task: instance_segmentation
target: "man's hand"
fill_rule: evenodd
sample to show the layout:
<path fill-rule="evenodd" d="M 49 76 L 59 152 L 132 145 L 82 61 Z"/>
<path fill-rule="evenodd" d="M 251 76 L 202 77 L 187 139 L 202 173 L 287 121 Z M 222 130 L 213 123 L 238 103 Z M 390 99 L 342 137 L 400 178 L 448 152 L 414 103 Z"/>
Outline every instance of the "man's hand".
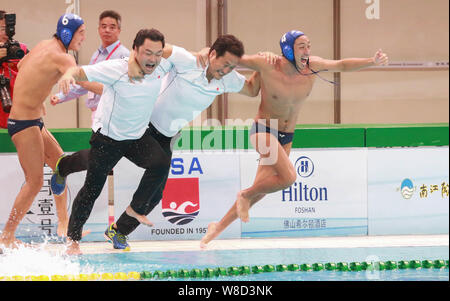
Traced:
<path fill-rule="evenodd" d="M 68 74 L 64 74 L 61 78 L 58 83 L 59 89 L 59 91 L 65 94 L 66 96 L 69 93 L 71 85 L 75 85 L 76 81 L 72 75 Z"/>
<path fill-rule="evenodd" d="M 266 60 L 268 64 L 272 65 L 276 64 L 276 62 L 282 58 L 278 55 L 271 52 L 265 51 L 267 52 L 258 52 L 258 55 L 264 57 Z"/>
<path fill-rule="evenodd" d="M 195 55 L 197 59 L 197 66 L 203 69 L 205 69 L 208 63 L 210 48 L 208 47 L 202 49 Z"/>
<path fill-rule="evenodd" d="M 135 59 L 135 53 L 133 49 L 130 53 L 128 64 L 128 74 L 130 82 L 134 83 L 135 80 L 140 81 L 144 78 L 144 73 L 139 65 Z"/>
<path fill-rule="evenodd" d="M 388 64 L 388 57 L 385 53 L 384 54 L 380 48 L 375 54 L 373 58 L 374 64 L 375 66 L 386 65 Z"/>
<path fill-rule="evenodd" d="M 50 104 L 54 106 L 59 103 L 60 100 L 58 96 L 56 95 L 52 95 L 54 96 L 51 96 L 50 100 Z"/>

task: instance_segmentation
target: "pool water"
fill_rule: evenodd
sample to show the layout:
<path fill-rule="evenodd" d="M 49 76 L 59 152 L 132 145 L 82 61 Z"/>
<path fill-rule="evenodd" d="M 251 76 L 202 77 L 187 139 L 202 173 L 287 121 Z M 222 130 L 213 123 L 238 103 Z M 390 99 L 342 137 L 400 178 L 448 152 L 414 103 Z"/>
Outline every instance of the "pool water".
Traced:
<path fill-rule="evenodd" d="M 190 271 L 194 269 L 223 268 L 246 266 L 251 268 L 255 266 L 300 264 L 352 262 L 367 262 L 411 260 L 448 260 L 449 250 L 448 246 L 404 247 L 336 248 L 292 249 L 254 249 L 154 252 L 133 252 L 98 254 L 88 254 L 77 256 L 70 256 L 52 253 L 45 249 L 45 243 L 40 249 L 20 248 L 16 250 L 8 250 L 4 255 L 0 255 L 0 276 L 31 276 L 46 275 L 50 277 L 54 275 L 73 275 L 99 273 L 138 272 L 148 271 L 152 274 L 156 271 L 165 272 L 169 270 L 178 271 L 182 269 Z M 449 272 L 448 268 L 437 269 L 433 268 L 373 271 L 346 272 L 336 271 L 298 271 L 274 272 L 234 276 L 224 276 L 208 278 L 173 278 L 164 280 L 185 281 L 197 280 L 230 281 L 381 281 L 449 281 Z"/>
<path fill-rule="evenodd" d="M 137 271 L 137 272 L 148 271 L 152 272 L 161 271 L 187 269 L 187 270 L 223 267 L 227 268 L 233 266 L 244 266 L 290 264 L 294 263 L 300 265 L 304 263 L 308 264 L 334 262 L 389 261 L 412 260 L 434 260 L 441 259 L 448 260 L 448 246 L 441 247 L 404 247 L 370 248 L 302 249 L 260 249 L 238 250 L 219 250 L 209 251 L 124 253 L 83 255 L 76 259 L 81 267 L 100 273 L 109 273 Z M 261 281 L 364 281 L 368 280 L 395 281 L 449 281 L 449 269 L 416 269 L 350 272 L 332 271 L 314 271 L 278 272 L 233 276 L 223 276 L 210 278 L 206 280 Z"/>

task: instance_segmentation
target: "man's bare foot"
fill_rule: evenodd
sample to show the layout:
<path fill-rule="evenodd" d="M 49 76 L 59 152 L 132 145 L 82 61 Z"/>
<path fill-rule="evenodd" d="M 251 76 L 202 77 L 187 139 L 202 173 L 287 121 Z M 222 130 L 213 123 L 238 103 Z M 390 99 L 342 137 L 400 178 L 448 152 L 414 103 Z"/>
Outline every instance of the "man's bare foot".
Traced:
<path fill-rule="evenodd" d="M 130 216 L 136 218 L 140 223 L 150 227 L 152 227 L 155 225 L 149 220 L 148 220 L 146 216 L 142 215 L 139 214 L 134 211 L 131 207 L 132 206 L 128 206 L 126 209 L 126 213 Z"/>
<path fill-rule="evenodd" d="M 246 223 L 249 222 L 249 214 L 248 212 L 250 208 L 250 200 L 246 198 L 242 195 L 242 191 L 238 193 L 237 198 L 236 204 L 237 212 L 238 217 L 242 220 L 241 221 Z"/>
<path fill-rule="evenodd" d="M 69 255 L 81 255 L 82 253 L 79 244 L 79 242 L 73 241 L 69 239 L 68 240 L 66 254 Z"/>
<path fill-rule="evenodd" d="M 216 233 L 217 223 L 218 222 L 211 222 L 208 226 L 207 232 L 205 236 L 201 239 L 200 246 L 201 249 L 206 249 L 208 243 L 216 237 L 217 237 L 218 233 Z"/>

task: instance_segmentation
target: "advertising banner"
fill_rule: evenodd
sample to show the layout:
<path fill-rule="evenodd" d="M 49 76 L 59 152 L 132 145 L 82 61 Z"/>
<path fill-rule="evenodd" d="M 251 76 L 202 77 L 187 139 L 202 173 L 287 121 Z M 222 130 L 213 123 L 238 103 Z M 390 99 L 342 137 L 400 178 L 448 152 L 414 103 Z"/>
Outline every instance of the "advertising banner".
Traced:
<path fill-rule="evenodd" d="M 297 178 L 294 184 L 289 188 L 267 195 L 250 209 L 250 223 L 242 223 L 242 237 L 290 237 L 323 236 L 367 235 L 367 149 L 360 148 L 346 149 L 340 148 L 338 149 L 296 149 L 291 152 L 290 159 L 296 170 Z M 246 189 L 252 185 L 256 174 L 259 155 L 255 152 L 241 154 L 241 174 L 242 188 Z"/>
<path fill-rule="evenodd" d="M 203 151 L 201 152 L 174 152 L 168 179 L 161 201 L 147 217 L 154 224 L 153 228 L 141 225 L 128 237 L 132 240 L 199 240 L 205 235 L 209 223 L 221 219 L 233 204 L 240 188 L 239 165 L 239 153 L 216 151 Z M 144 171 L 126 159 L 122 159 L 114 170 L 115 204 L 115 215 L 116 221 L 130 203 Z M 240 221 L 235 221 L 219 237 L 220 239 L 229 238 L 240 238 Z"/>
<path fill-rule="evenodd" d="M 369 235 L 431 234 L 447 234 L 449 229 L 449 151 L 448 147 L 397 148 L 369 149 L 368 176 Z"/>
<path fill-rule="evenodd" d="M 43 185 L 41 189 L 24 218 L 21 222 L 16 232 L 16 237 L 21 240 L 39 242 L 45 239 L 57 239 L 57 231 L 58 221 L 54 199 L 50 187 L 50 181 L 52 174 L 52 169 L 46 165 L 43 169 L 44 175 Z M 2 166 L 2 171 L 0 174 L 0 230 L 3 230 L 12 208 L 16 197 L 25 181 L 23 172 L 16 154 L 2 154 L 0 157 L 0 166 Z M 86 230 L 90 229 L 91 233 L 83 238 L 83 241 L 104 241 L 103 234 L 107 226 L 108 220 L 107 185 L 105 187 L 96 202 L 92 212 L 84 228 Z M 79 172 L 69 176 L 67 182 L 67 208 L 70 217 L 71 206 L 76 195 L 83 185 L 86 172 Z"/>

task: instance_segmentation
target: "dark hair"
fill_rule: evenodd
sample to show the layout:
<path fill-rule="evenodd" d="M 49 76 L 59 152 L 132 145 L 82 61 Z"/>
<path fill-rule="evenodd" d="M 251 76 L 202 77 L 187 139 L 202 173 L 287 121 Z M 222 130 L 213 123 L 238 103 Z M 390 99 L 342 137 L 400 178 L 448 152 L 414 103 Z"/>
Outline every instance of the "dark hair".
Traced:
<path fill-rule="evenodd" d="M 121 27 L 121 15 L 115 11 L 111 10 L 106 10 L 102 12 L 99 17 L 99 21 L 100 21 L 104 18 L 109 17 L 115 19 L 117 22 L 119 30 Z"/>
<path fill-rule="evenodd" d="M 0 10 L 0 20 L 3 20 L 4 18 L 5 13 L 6 15 L 6 11 L 2 10 Z"/>
<path fill-rule="evenodd" d="M 244 47 L 242 42 L 233 35 L 229 34 L 225 34 L 218 37 L 217 39 L 211 47 L 210 52 L 214 50 L 215 50 L 217 54 L 215 55 L 218 57 L 224 56 L 226 51 L 240 58 L 244 55 Z"/>
<path fill-rule="evenodd" d="M 132 48 L 134 49 L 139 47 L 144 44 L 145 40 L 145 39 L 149 39 L 152 41 L 156 42 L 161 41 L 163 49 L 165 46 L 165 39 L 163 34 L 159 31 L 155 29 L 141 29 L 137 34 L 134 40 Z"/>

